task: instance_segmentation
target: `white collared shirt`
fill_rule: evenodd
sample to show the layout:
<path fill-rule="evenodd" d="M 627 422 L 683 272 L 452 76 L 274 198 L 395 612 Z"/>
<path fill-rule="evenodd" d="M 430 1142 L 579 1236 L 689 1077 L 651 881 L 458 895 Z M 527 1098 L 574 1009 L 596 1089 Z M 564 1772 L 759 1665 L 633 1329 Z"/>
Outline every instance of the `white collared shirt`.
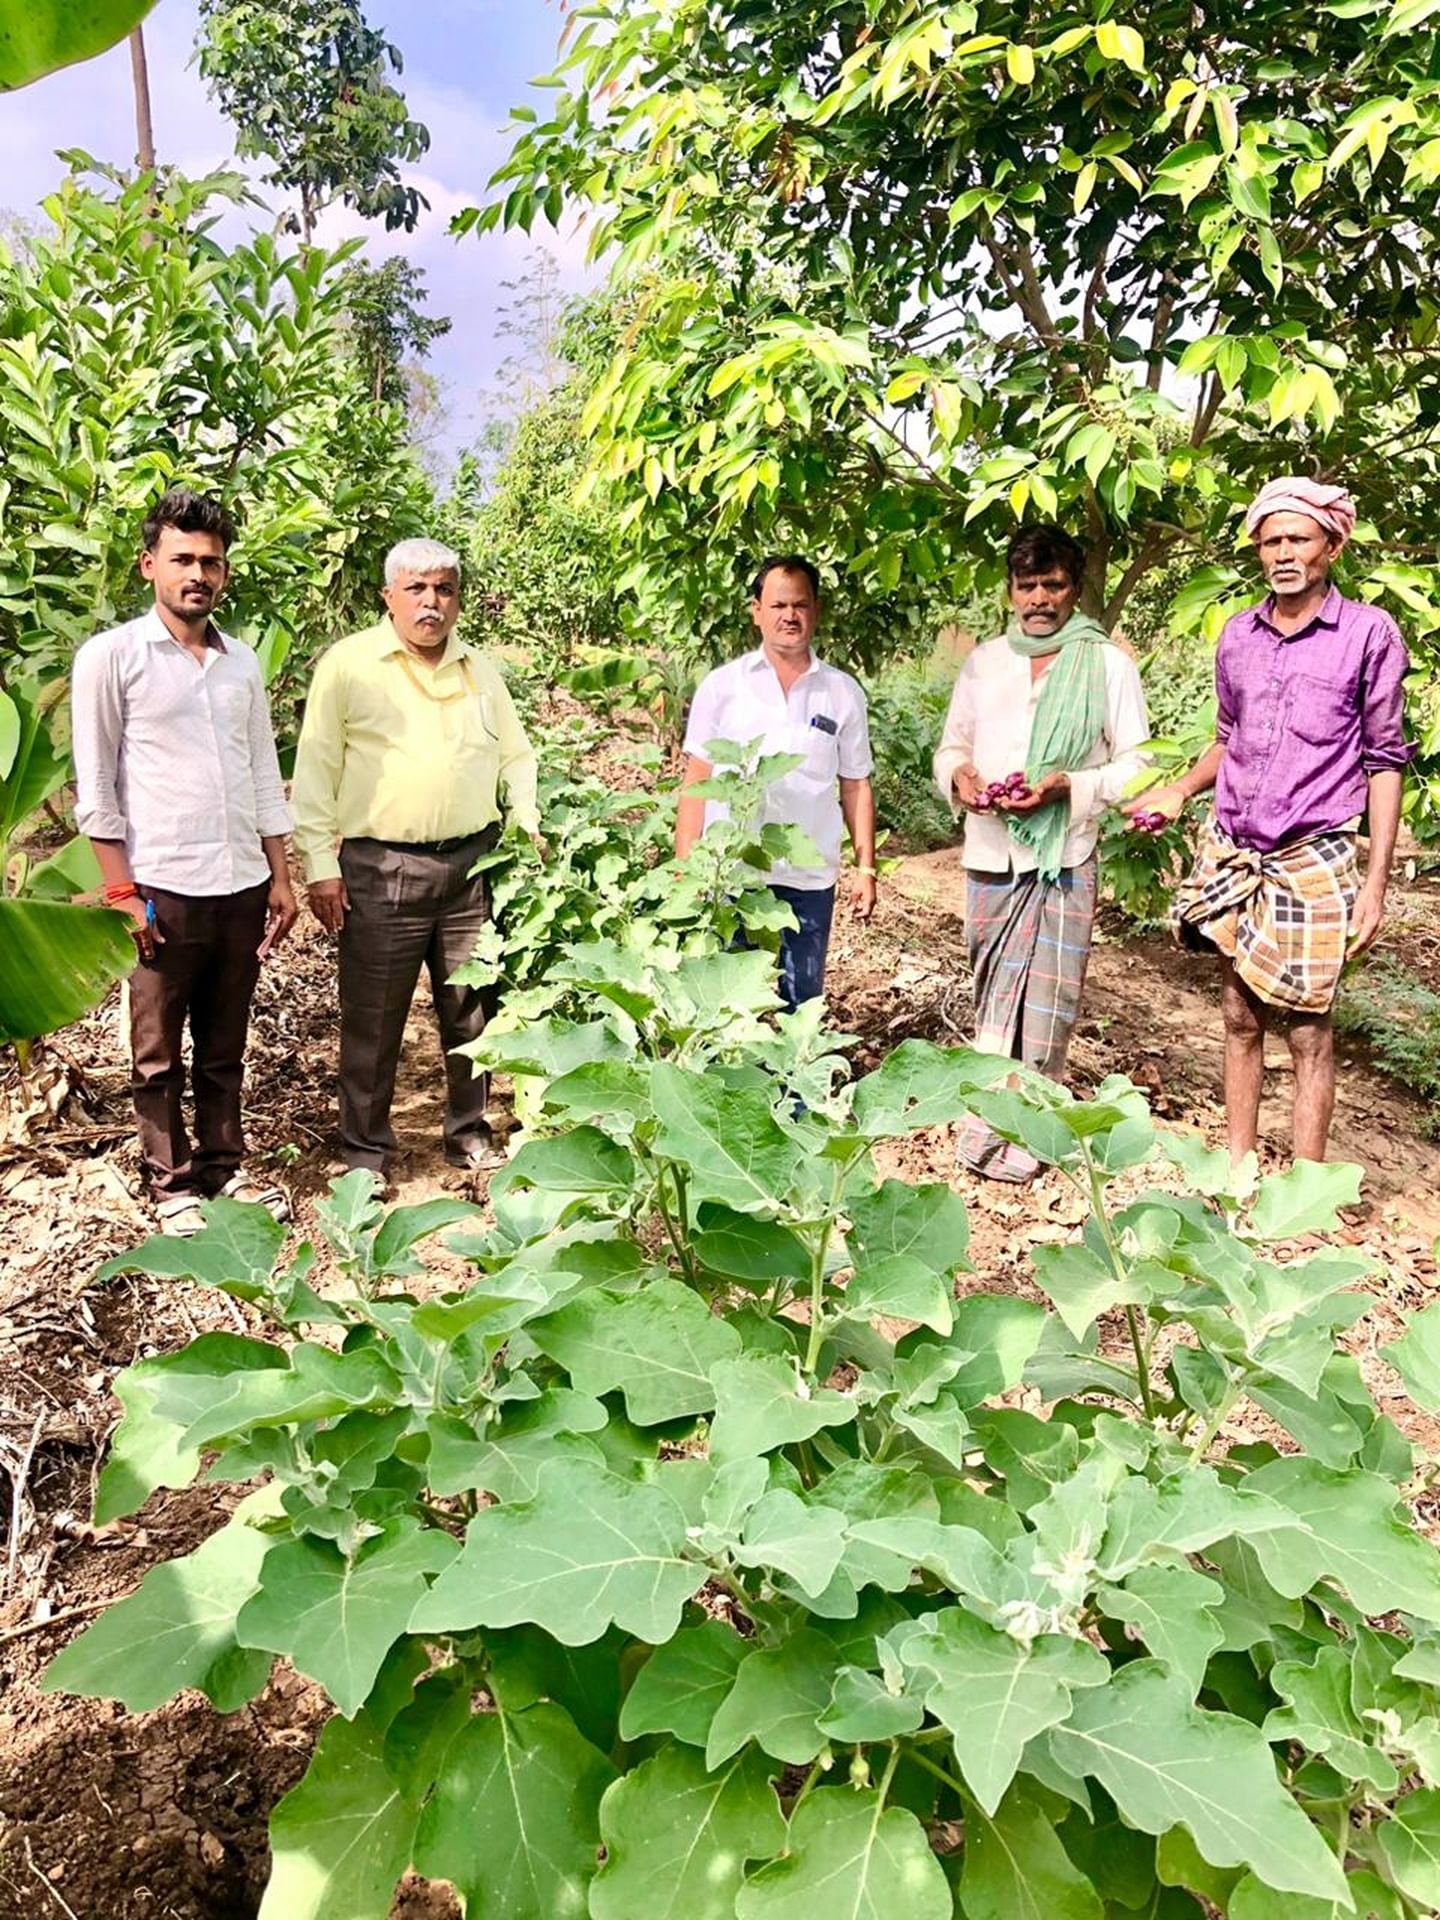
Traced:
<path fill-rule="evenodd" d="M 92 838 L 124 841 L 133 877 L 140 883 L 192 896 L 235 894 L 270 877 L 261 837 L 287 834 L 291 829 L 261 675 L 254 653 L 242 643 L 223 638 L 198 661 L 171 634 L 155 610 L 90 639 L 76 653 L 72 683 L 72 738 L 77 780 L 77 825 Z"/>
<path fill-rule="evenodd" d="M 1043 680 L 1032 680 L 1029 658 L 1015 651 L 1003 635 L 976 647 L 961 666 L 933 766 L 939 790 L 954 811 L 953 776 L 958 767 L 973 762 L 985 784 L 1025 768 Z M 1105 671 L 1104 725 L 1084 767 L 1070 770 L 1070 825 L 1060 861 L 1065 868 L 1081 865 L 1095 849 L 1102 811 L 1123 798 L 1148 761 L 1141 749 L 1150 732 L 1140 675 L 1133 659 L 1112 643 L 1101 648 Z M 963 862 L 968 869 L 987 873 L 1030 872 L 1037 866 L 1035 851 L 1011 839 L 1003 816 L 965 812 Z"/>
<path fill-rule="evenodd" d="M 757 648 L 707 674 L 693 697 L 686 732 L 684 752 L 708 761 L 707 744 L 716 740 L 761 744 L 761 752 L 802 753 L 805 762 L 769 789 L 758 823 L 796 825 L 812 836 L 824 859 L 823 867 L 802 868 L 780 865 L 771 870 L 772 883 L 806 891 L 833 888 L 839 875 L 843 823 L 838 780 L 868 778 L 873 768 L 865 695 L 854 677 L 815 658 L 786 694 L 762 648 Z M 705 826 L 727 815 L 723 803 L 706 802 Z"/>

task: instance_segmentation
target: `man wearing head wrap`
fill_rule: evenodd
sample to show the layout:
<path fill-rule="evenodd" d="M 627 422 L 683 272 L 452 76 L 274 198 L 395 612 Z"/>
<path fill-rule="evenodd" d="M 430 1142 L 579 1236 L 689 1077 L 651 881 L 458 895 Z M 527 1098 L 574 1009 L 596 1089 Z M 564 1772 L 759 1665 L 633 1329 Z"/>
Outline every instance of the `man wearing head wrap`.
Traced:
<path fill-rule="evenodd" d="M 1127 805 L 1176 816 L 1190 798 L 1214 786 L 1216 807 L 1175 907 L 1182 942 L 1220 953 L 1225 1031 L 1225 1098 L 1230 1156 L 1236 1165 L 1256 1147 L 1266 1027 L 1282 1015 L 1294 1070 L 1294 1158 L 1323 1161 L 1334 1102 L 1334 1067 L 1330 1012 L 1343 965 L 1371 945 L 1379 930 L 1398 828 L 1404 767 L 1414 750 L 1404 739 L 1402 682 L 1409 664 L 1401 636 L 1387 613 L 1341 596 L 1329 572 L 1355 526 L 1355 506 L 1343 488 L 1291 476 L 1270 482 L 1253 501 L 1246 522 L 1271 593 L 1262 603 L 1232 618 L 1222 632 L 1216 658 L 1217 739 L 1188 775 Z M 1369 812 L 1368 861 L 1362 882 L 1355 848 L 1360 818 Z"/>

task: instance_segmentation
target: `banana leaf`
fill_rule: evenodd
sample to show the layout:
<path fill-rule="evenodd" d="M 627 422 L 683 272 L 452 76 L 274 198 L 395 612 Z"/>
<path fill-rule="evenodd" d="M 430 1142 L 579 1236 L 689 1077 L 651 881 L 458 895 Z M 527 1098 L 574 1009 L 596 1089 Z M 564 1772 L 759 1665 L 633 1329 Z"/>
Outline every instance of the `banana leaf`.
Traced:
<path fill-rule="evenodd" d="M 52 71 L 98 54 L 126 37 L 150 10 L 155 0 L 0 0 L 0 91 L 24 86 Z"/>
<path fill-rule="evenodd" d="M 0 1043 L 23 1043 L 66 1026 L 96 1007 L 116 981 L 131 972 L 137 953 L 125 915 L 105 908 L 84 908 L 48 901 L 0 899 Z"/>

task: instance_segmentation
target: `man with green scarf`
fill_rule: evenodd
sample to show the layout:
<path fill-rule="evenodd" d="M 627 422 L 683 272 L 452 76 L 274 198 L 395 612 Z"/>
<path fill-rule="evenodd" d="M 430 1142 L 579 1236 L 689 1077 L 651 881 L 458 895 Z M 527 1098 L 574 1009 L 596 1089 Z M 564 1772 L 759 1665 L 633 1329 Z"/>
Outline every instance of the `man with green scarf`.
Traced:
<path fill-rule="evenodd" d="M 1103 810 L 1121 800 L 1142 768 L 1149 725 L 1138 669 L 1098 623 L 1078 611 L 1085 561 L 1083 548 L 1058 526 L 1036 525 L 1015 534 L 1006 553 L 1012 619 L 1006 633 L 975 648 L 961 668 L 934 763 L 938 787 L 964 825 L 963 858 L 967 873 L 967 937 L 972 970 L 977 1048 L 1010 1055 L 1055 1079 L 1061 1078 L 1085 980 L 1096 903 L 1098 822 Z M 960 1163 L 989 1178 L 1018 1182 L 1034 1176 L 1036 1160 L 971 1119 L 960 1129 Z"/>

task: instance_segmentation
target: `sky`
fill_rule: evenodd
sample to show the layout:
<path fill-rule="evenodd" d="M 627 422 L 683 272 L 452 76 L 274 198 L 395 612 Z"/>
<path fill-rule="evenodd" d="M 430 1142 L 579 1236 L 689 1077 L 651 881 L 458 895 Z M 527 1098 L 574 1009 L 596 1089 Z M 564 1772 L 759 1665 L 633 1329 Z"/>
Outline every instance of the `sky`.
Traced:
<path fill-rule="evenodd" d="M 401 82 L 412 115 L 430 129 L 431 147 L 421 164 L 404 172 L 432 204 L 414 234 L 391 233 L 340 208 L 326 215 L 316 236 L 324 244 L 363 234 L 372 261 L 401 253 L 427 272 L 430 312 L 452 317 L 452 330 L 433 347 L 428 364 L 441 383 L 447 414 L 440 445 L 453 452 L 474 437 L 497 368 L 514 344 L 495 333 L 509 282 L 524 272 L 538 244 L 556 258 L 562 287 L 579 290 L 597 277 L 585 264 L 585 240 L 567 215 L 558 235 L 541 222 L 533 238 L 518 233 L 450 238 L 451 215 L 485 199 L 487 180 L 509 151 L 504 130 L 510 108 L 530 98 L 529 80 L 554 68 L 565 15 L 553 0 L 365 0 L 365 16 L 399 48 L 405 64 Z M 125 45 L 0 98 L 0 210 L 32 218 L 66 171 L 55 150 L 78 147 L 111 164 L 130 164 L 135 144 L 129 56 Z M 158 159 L 192 175 L 234 164 L 231 131 L 192 63 L 197 17 L 195 0 L 160 0 L 145 22 Z M 260 189 L 278 215 L 284 199 L 273 189 Z M 269 215 L 252 212 L 251 221 L 272 225 Z"/>

